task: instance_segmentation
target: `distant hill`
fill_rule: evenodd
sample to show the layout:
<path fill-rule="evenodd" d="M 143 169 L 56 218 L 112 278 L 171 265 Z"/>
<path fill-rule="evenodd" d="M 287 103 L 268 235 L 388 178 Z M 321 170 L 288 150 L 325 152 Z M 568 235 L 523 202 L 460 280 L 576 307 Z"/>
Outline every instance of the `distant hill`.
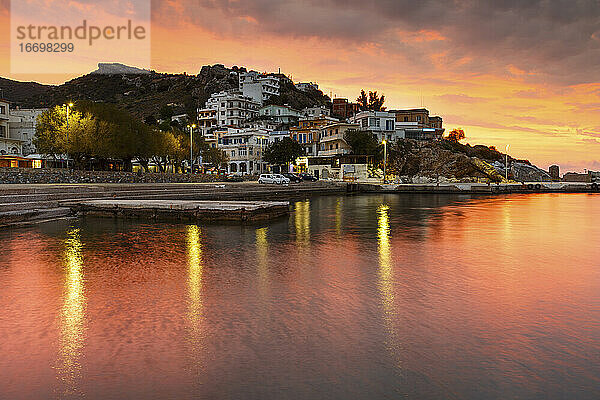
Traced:
<path fill-rule="evenodd" d="M 198 106 L 203 106 L 212 93 L 237 88 L 238 84 L 237 72 L 242 69 L 237 67 L 227 68 L 220 64 L 203 67 L 197 75 L 175 74 L 166 74 L 143 70 L 118 64 L 99 64 L 98 70 L 59 85 L 44 85 L 32 82 L 21 82 L 0 78 L 0 89 L 4 89 L 4 97 L 15 105 L 24 108 L 32 108 L 49 107 L 70 101 L 87 100 L 116 104 L 142 120 L 151 115 L 158 118 L 161 109 L 169 105 L 174 114 L 185 113 L 193 115 Z M 327 104 L 329 98 L 320 91 L 303 92 L 294 87 L 287 77 L 282 74 L 281 95 L 272 101 L 276 103 L 284 102 L 296 108 Z"/>
<path fill-rule="evenodd" d="M 98 69 L 92 72 L 92 74 L 106 74 L 110 75 L 133 74 L 149 74 L 151 71 L 146 70 L 117 63 L 98 63 Z"/>

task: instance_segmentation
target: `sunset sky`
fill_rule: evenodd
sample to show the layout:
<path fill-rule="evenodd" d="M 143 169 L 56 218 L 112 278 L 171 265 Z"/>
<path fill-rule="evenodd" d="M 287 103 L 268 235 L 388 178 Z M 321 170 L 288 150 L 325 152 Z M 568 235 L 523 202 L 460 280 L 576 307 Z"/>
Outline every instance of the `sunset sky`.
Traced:
<path fill-rule="evenodd" d="M 590 169 L 600 170 L 600 3 L 596 0 L 497 0 L 493 1 L 395 0 L 153 0 L 152 5 L 152 67 L 155 71 L 197 74 L 202 65 L 218 63 L 241 66 L 262 71 L 281 71 L 296 81 L 316 81 L 327 94 L 355 99 L 362 88 L 385 94 L 388 108 L 427 107 L 433 115 L 442 115 L 446 129 L 464 128 L 468 143 L 494 145 L 502 151 L 508 143 L 512 156 L 526 158 L 544 168 L 556 162 L 562 171 Z M 61 83 L 78 75 L 12 75 L 9 66 L 9 0 L 0 1 L 0 76 L 20 80 L 33 80 L 45 83 Z M 88 71 L 94 70 L 98 61 L 121 61 L 116 60 L 90 60 Z M 94 1 L 67 1 L 73 7 Z M 48 8 L 54 1 L 47 0 Z"/>

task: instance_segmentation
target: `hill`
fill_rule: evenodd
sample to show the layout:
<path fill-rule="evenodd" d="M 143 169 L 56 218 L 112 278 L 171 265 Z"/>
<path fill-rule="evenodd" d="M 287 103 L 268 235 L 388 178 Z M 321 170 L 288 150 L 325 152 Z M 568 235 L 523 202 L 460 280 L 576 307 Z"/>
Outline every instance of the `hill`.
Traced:
<path fill-rule="evenodd" d="M 98 70 L 59 85 L 44 85 L 33 82 L 21 82 L 0 78 L 0 89 L 4 89 L 4 97 L 21 108 L 32 108 L 49 107 L 70 101 L 85 100 L 115 104 L 140 119 L 153 115 L 158 118 L 162 109 L 167 106 L 172 107 L 172 114 L 187 113 L 194 116 L 196 108 L 203 105 L 213 92 L 237 88 L 238 84 L 237 73 L 246 69 L 237 67 L 227 68 L 220 64 L 203 67 L 197 75 L 159 73 L 116 64 L 100 64 Z M 320 91 L 305 92 L 298 90 L 288 78 L 283 75 L 279 75 L 281 79 L 281 95 L 273 99 L 274 104 L 285 103 L 296 108 L 327 104 L 329 98 Z"/>

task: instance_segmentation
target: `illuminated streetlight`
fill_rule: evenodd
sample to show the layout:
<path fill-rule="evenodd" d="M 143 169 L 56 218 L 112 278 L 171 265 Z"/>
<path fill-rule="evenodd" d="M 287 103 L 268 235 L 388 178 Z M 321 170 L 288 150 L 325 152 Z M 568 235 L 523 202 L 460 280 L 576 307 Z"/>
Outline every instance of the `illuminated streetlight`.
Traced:
<path fill-rule="evenodd" d="M 188 125 L 188 127 L 190 130 L 190 173 L 193 173 L 193 129 L 196 128 L 196 124 L 191 124 L 193 125 Z"/>
<path fill-rule="evenodd" d="M 384 147 L 384 161 L 383 178 L 383 182 L 385 185 L 386 179 L 386 173 L 387 155 L 387 141 L 384 139 L 382 142 L 382 143 Z"/>

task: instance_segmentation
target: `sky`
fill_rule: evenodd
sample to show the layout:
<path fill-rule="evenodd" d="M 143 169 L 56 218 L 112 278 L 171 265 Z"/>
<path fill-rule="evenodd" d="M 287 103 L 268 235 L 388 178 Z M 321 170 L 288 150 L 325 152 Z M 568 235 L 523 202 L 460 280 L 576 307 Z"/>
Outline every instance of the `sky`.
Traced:
<path fill-rule="evenodd" d="M 354 100 L 362 88 L 385 94 L 387 108 L 411 108 L 425 106 L 434 115 L 442 116 L 446 130 L 464 128 L 469 143 L 492 145 L 503 151 L 510 144 L 510 155 L 527 159 L 544 168 L 556 163 L 564 171 L 600 170 L 600 2 L 596 0 L 314 0 L 152 0 L 151 68 L 160 72 L 197 74 L 202 65 L 220 63 L 229 66 L 237 65 L 260 71 L 281 71 L 295 80 L 317 82 L 325 93 Z M 0 77 L 59 84 L 77 75 L 11 74 L 9 66 L 9 43 L 0 39 Z M 0 0 L 0 38 L 10 38 L 9 0 Z M 96 2 L 92 0 L 66 0 L 70 8 Z M 116 60 L 90 60 L 88 71 L 94 70 L 98 61 L 121 61 Z M 47 7 L 57 6 L 53 0 L 45 0 Z"/>

